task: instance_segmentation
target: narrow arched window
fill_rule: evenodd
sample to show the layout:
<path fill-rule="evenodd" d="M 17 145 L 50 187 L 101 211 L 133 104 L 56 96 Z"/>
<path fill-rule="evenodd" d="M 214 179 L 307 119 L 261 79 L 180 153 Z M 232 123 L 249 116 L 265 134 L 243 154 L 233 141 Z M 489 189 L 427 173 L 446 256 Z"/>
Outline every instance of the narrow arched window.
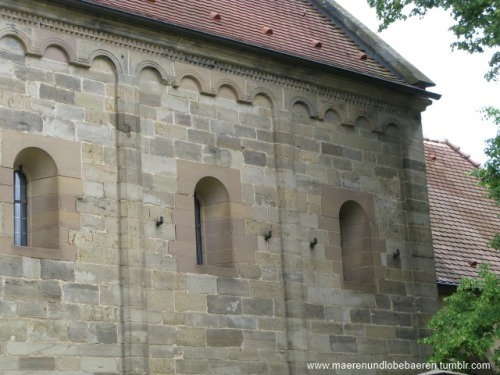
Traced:
<path fill-rule="evenodd" d="M 194 194 L 195 227 L 196 247 L 196 261 L 198 265 L 230 267 L 233 261 L 232 228 L 229 198 L 228 191 L 221 181 L 213 177 L 204 177 L 196 183 Z"/>
<path fill-rule="evenodd" d="M 203 251 L 202 240 L 203 242 L 202 234 L 202 230 L 201 209 L 201 205 L 195 193 L 194 199 L 195 215 L 195 226 L 196 248 L 196 265 L 203 265 Z"/>
<path fill-rule="evenodd" d="M 27 181 L 26 177 L 22 171 L 22 169 L 14 170 L 14 244 L 17 246 L 27 246 L 27 238 L 28 212 L 27 205 L 28 207 L 27 194 Z"/>
<path fill-rule="evenodd" d="M 340 234 L 341 240 L 341 247 L 344 281 L 350 282 L 365 283 L 373 282 L 374 277 L 373 258 L 370 223 L 367 215 L 364 209 L 357 202 L 351 201 L 347 201 L 342 206 L 339 213 Z"/>

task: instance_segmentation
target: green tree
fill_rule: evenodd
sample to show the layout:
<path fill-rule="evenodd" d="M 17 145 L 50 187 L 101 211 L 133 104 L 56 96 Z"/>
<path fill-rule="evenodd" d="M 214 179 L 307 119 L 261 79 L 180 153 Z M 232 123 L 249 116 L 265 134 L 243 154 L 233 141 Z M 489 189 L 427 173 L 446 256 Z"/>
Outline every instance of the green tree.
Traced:
<path fill-rule="evenodd" d="M 434 352 L 429 361 L 433 363 L 455 363 L 466 362 L 472 357 L 477 357 L 481 360 L 485 360 L 486 354 L 493 346 L 496 340 L 500 339 L 500 281 L 497 275 L 489 270 L 486 265 L 481 265 L 479 271 L 479 277 L 474 279 L 470 278 L 463 278 L 456 292 L 445 299 L 446 307 L 437 312 L 429 322 L 428 327 L 433 329 L 433 334 L 423 339 L 422 342 L 434 346 Z M 497 366 L 500 366 L 500 349 L 496 349 L 493 353 L 493 360 Z"/>
<path fill-rule="evenodd" d="M 478 178 L 479 184 L 487 188 L 489 196 L 500 207 L 500 133 L 494 138 L 488 140 L 487 139 L 485 153 L 488 159 L 482 168 L 475 170 L 472 174 Z M 482 110 L 485 119 L 490 120 L 498 126 L 500 126 L 500 109 L 492 107 L 487 107 Z M 498 250 L 500 249 L 500 234 L 497 233 L 491 244 L 492 247 Z"/>
<path fill-rule="evenodd" d="M 378 30 L 382 30 L 398 20 L 405 20 L 409 17 L 415 16 L 424 17 L 429 9 L 440 8 L 450 12 L 455 22 L 450 29 L 455 35 L 457 39 L 451 46 L 471 53 L 482 53 L 488 50 L 492 50 L 493 54 L 489 62 L 490 69 L 484 77 L 488 80 L 497 80 L 500 74 L 500 53 L 498 49 L 500 45 L 500 0 L 367 0 L 369 5 L 376 10 L 377 16 L 382 22 Z"/>

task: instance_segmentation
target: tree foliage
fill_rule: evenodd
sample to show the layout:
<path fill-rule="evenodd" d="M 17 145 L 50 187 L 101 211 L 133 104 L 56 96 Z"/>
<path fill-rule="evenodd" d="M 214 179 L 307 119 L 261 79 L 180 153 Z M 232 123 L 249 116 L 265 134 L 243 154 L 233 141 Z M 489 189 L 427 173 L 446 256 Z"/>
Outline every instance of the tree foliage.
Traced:
<path fill-rule="evenodd" d="M 470 358 L 475 356 L 484 361 L 487 353 L 493 346 L 496 340 L 500 339 L 500 281 L 497 275 L 489 270 L 487 266 L 481 265 L 479 271 L 479 277 L 474 279 L 470 278 L 463 278 L 456 292 L 445 299 L 446 305 L 432 317 L 428 325 L 433 330 L 433 334 L 423 339 L 422 342 L 434 346 L 434 352 L 429 361 L 435 363 L 454 363 L 467 362 Z M 500 365 L 500 349 L 496 349 L 493 353 L 493 360 L 497 366 Z"/>
<path fill-rule="evenodd" d="M 495 138 L 487 139 L 485 153 L 488 159 L 482 168 L 475 170 L 472 174 L 478 178 L 479 184 L 487 188 L 489 196 L 500 207 L 500 133 Z M 493 121 L 498 126 L 500 126 L 500 109 L 492 107 L 487 107 L 482 110 L 485 119 Z M 493 248 L 500 249 L 500 234 L 497 234 L 491 244 Z"/>
<path fill-rule="evenodd" d="M 427 14 L 428 10 L 435 8 L 441 8 L 451 13 L 455 23 L 450 29 L 455 35 L 457 39 L 451 46 L 471 53 L 481 53 L 490 48 L 494 51 L 489 63 L 490 69 L 484 77 L 488 80 L 497 80 L 500 74 L 500 52 L 498 48 L 500 44 L 500 0 L 367 0 L 369 5 L 376 9 L 377 15 L 381 21 L 380 30 L 384 29 L 397 20 L 405 20 L 409 17 L 416 16 L 422 17 Z"/>

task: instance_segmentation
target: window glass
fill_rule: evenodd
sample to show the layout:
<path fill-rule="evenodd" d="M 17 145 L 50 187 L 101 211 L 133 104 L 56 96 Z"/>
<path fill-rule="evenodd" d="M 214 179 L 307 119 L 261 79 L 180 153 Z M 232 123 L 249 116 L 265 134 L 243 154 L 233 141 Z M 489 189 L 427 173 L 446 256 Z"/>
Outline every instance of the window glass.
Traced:
<path fill-rule="evenodd" d="M 17 246 L 27 246 L 27 204 L 28 206 L 27 197 L 27 180 L 24 174 L 21 170 L 16 170 L 14 173 L 14 244 Z"/>

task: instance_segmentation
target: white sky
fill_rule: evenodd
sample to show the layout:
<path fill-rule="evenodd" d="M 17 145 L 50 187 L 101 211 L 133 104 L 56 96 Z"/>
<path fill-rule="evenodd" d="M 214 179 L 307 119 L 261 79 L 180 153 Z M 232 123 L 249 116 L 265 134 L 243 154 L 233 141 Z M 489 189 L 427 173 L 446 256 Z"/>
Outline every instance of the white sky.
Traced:
<path fill-rule="evenodd" d="M 487 159 L 483 152 L 486 139 L 494 137 L 498 128 L 490 122 L 483 121 L 478 110 L 487 105 L 500 106 L 500 83 L 485 82 L 484 75 L 488 69 L 488 61 L 492 54 L 470 54 L 456 50 L 451 52 L 450 44 L 456 39 L 449 29 L 453 21 L 443 10 L 433 10 L 423 19 L 413 18 L 392 25 L 386 30 L 379 34 L 388 44 L 437 84 L 427 90 L 441 94 L 442 98 L 429 106 L 422 116 L 424 135 L 432 139 L 442 140 L 446 138 L 460 147 L 462 151 L 471 154 L 472 160 L 483 162 Z M 373 31 L 377 31 L 379 23 L 374 10 L 369 7 L 366 0 L 335 0 L 342 6 Z"/>

